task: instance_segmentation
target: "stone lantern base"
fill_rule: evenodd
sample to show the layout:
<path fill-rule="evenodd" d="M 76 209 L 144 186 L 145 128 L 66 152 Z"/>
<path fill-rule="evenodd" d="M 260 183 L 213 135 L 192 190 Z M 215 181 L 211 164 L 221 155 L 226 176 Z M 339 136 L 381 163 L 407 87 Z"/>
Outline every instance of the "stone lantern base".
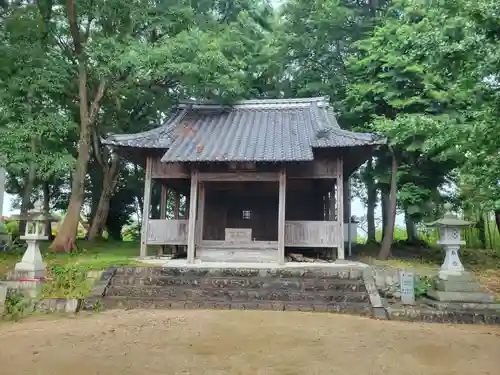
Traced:
<path fill-rule="evenodd" d="M 31 238 L 27 236 L 21 238 L 26 240 L 27 244 L 27 249 L 22 258 L 20 262 L 15 265 L 15 269 L 16 277 L 21 278 L 27 278 L 31 279 L 36 278 L 42 278 L 45 276 L 45 272 L 46 264 L 42 260 L 42 258 L 38 244 L 39 239 Z"/>
<path fill-rule="evenodd" d="M 454 275 L 446 275 L 446 278 L 439 278 L 435 289 L 427 291 L 427 295 L 431 298 L 438 301 L 447 302 L 479 303 L 492 303 L 494 299 L 492 295 L 482 291 L 479 283 L 475 279 L 473 275 L 465 271 L 460 274 Z"/>

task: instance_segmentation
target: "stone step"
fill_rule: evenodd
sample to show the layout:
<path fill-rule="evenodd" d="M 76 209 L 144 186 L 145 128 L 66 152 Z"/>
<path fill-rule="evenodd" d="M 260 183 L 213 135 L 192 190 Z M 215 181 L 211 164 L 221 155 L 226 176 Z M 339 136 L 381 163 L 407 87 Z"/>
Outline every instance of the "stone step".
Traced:
<path fill-rule="evenodd" d="M 209 277 L 220 277 L 224 278 L 233 277 L 253 277 L 276 278 L 313 278 L 332 279 L 355 280 L 362 280 L 363 269 L 356 267 L 309 267 L 304 263 L 304 267 L 290 268 L 200 268 L 162 267 L 117 267 L 115 273 L 116 277 L 129 276 L 145 278 L 165 277 L 165 276 L 202 278 Z"/>
<path fill-rule="evenodd" d="M 486 311 L 491 310 L 495 311 L 500 312 L 500 303 L 481 303 L 459 302 L 444 302 L 433 300 L 428 298 L 424 298 L 421 302 L 438 310 L 449 311 L 461 311 L 465 310 L 478 311 L 484 310 Z"/>
<path fill-rule="evenodd" d="M 145 287 L 127 286 L 117 286 L 113 285 L 106 291 L 106 296 L 141 297 L 147 298 L 152 297 L 165 298 L 172 301 L 192 301 L 196 300 L 219 301 L 257 301 L 261 300 L 284 301 L 317 301 L 322 303 L 337 302 L 362 302 L 369 303 L 369 296 L 367 292 L 337 291 L 332 289 L 321 292 L 298 292 L 288 289 L 257 289 L 253 290 L 243 289 L 206 289 L 183 287 L 172 287 L 150 286 Z"/>
<path fill-rule="evenodd" d="M 481 292 L 481 287 L 479 283 L 473 280 L 465 281 L 441 280 L 439 280 L 436 286 L 436 290 L 447 292 Z"/>
<path fill-rule="evenodd" d="M 427 292 L 427 296 L 428 296 L 435 300 L 445 302 L 459 302 L 482 303 L 493 303 L 494 298 L 492 294 L 481 292 L 447 292 L 436 290 L 430 290 Z"/>
<path fill-rule="evenodd" d="M 488 310 L 457 310 L 445 311 L 426 308 L 396 308 L 390 307 L 386 309 L 390 320 L 432 323 L 470 324 L 500 324 L 500 314 L 498 311 Z"/>
<path fill-rule="evenodd" d="M 368 316 L 371 316 L 371 308 L 369 304 L 365 303 L 346 302 L 334 303 L 287 302 L 267 301 L 253 301 L 239 302 L 217 301 L 172 301 L 162 298 L 124 297 L 112 297 L 106 296 L 102 301 L 102 307 L 109 309 L 132 309 L 136 308 L 151 309 L 212 309 L 255 310 L 297 311 L 311 311 L 337 313 L 350 313 Z"/>
<path fill-rule="evenodd" d="M 313 291 L 317 292 L 331 290 L 350 292 L 365 292 L 366 290 L 363 280 L 355 280 L 322 279 L 282 278 L 248 277 L 232 277 L 228 278 L 212 277 L 199 278 L 179 276 L 170 276 L 150 278 L 116 276 L 111 280 L 111 285 L 122 286 L 140 286 L 185 287 L 216 289 L 273 289 L 282 288 L 299 291 Z"/>

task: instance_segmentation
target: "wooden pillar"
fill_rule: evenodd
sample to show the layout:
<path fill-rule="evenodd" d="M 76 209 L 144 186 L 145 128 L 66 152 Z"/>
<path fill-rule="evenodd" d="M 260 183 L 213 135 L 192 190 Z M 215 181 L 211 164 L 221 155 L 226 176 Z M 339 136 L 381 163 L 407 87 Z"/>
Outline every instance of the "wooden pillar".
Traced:
<path fill-rule="evenodd" d="M 177 191 L 175 191 L 174 201 L 174 205 L 173 210 L 174 219 L 178 220 L 180 217 L 180 193 Z"/>
<path fill-rule="evenodd" d="M 148 156 L 146 160 L 145 173 L 145 181 L 143 203 L 143 214 L 141 230 L 140 258 L 145 258 L 147 254 L 147 242 L 150 211 L 151 196 L 152 174 L 152 158 Z"/>
<path fill-rule="evenodd" d="M 281 169 L 279 177 L 279 193 L 278 216 L 278 264 L 285 264 L 285 216 L 286 194 L 286 171 Z"/>
<path fill-rule="evenodd" d="M 168 190 L 165 184 L 163 183 L 162 182 L 161 188 L 160 209 L 160 219 L 165 220 L 166 218 L 166 211 L 168 196 Z M 165 254 L 167 247 L 166 245 L 162 245 L 157 249 L 156 256 L 160 257 Z"/>
<path fill-rule="evenodd" d="M 203 235 L 204 217 L 205 203 L 205 186 L 203 182 L 202 181 L 199 185 L 198 201 L 197 220 L 197 225 L 196 242 L 198 245 L 201 244 L 202 239 Z"/>
<path fill-rule="evenodd" d="M 339 239 L 337 255 L 337 259 L 341 260 L 345 259 L 344 248 L 345 239 L 344 238 L 344 201 L 343 166 L 343 159 L 339 158 L 338 164 L 337 175 L 337 195 L 336 199 L 337 203 L 337 219 L 339 226 Z"/>
<path fill-rule="evenodd" d="M 181 196 L 179 192 L 177 191 L 175 191 L 174 198 L 173 213 L 173 217 L 175 220 L 179 220 L 180 218 L 180 200 Z M 174 245 L 174 252 L 176 255 L 179 251 L 179 245 Z"/>
<path fill-rule="evenodd" d="M 186 197 L 184 211 L 184 219 L 187 219 L 189 217 L 190 205 L 190 195 L 187 195 Z"/>
<path fill-rule="evenodd" d="M 196 220 L 197 206 L 198 184 L 198 171 L 191 171 L 191 182 L 189 202 L 188 234 L 187 249 L 187 259 L 188 263 L 194 263 L 195 254 L 196 238 Z"/>
<path fill-rule="evenodd" d="M 161 191 L 160 210 L 160 219 L 165 219 L 166 217 L 167 196 L 167 188 L 162 182 Z"/>
<path fill-rule="evenodd" d="M 329 211 L 328 220 L 331 221 L 335 221 L 336 219 L 336 186 L 337 182 L 335 177 L 332 185 L 328 195 L 329 195 L 329 202 L 328 213 Z"/>

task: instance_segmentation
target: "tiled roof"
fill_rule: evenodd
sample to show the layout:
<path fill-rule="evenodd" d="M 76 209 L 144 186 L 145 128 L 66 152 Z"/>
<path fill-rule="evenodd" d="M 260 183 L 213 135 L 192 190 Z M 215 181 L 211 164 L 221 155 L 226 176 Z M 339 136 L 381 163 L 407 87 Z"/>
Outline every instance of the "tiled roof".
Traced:
<path fill-rule="evenodd" d="M 158 148 L 167 150 L 161 161 L 168 162 L 223 161 L 306 161 L 313 160 L 313 148 L 348 147 L 383 144 L 385 140 L 374 134 L 352 132 L 340 129 L 333 113 L 328 107 L 328 101 L 324 98 L 308 98 L 302 99 L 251 100 L 239 102 L 229 107 L 220 106 L 216 104 L 191 102 L 180 103 L 177 111 L 160 127 L 147 132 L 131 135 L 116 135 L 108 137 L 103 143 L 115 146 L 124 146 L 142 148 Z"/>
<path fill-rule="evenodd" d="M 112 146 L 124 147 L 141 148 L 166 149 L 171 146 L 174 139 L 172 137 L 174 128 L 178 123 L 186 114 L 187 110 L 179 108 L 171 114 L 165 122 L 159 127 L 144 132 L 133 134 L 112 134 L 102 140 L 103 143 Z"/>

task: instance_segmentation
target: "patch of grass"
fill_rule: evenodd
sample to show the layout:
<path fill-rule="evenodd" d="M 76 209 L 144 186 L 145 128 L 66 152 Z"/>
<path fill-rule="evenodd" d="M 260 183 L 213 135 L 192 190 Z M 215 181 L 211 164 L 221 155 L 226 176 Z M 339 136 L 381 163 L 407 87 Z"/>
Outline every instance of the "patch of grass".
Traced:
<path fill-rule="evenodd" d="M 425 296 L 429 290 L 435 288 L 436 284 L 436 277 L 434 276 L 422 276 L 416 280 L 414 288 L 415 290 L 415 297 L 419 298 Z"/>
<path fill-rule="evenodd" d="M 104 270 L 113 265 L 124 266 L 131 265 L 136 266 L 145 265 L 134 259 L 139 255 L 139 242 L 124 242 L 102 241 L 98 242 L 78 241 L 78 247 L 79 251 L 70 253 L 56 253 L 49 251 L 50 242 L 42 242 L 41 249 L 43 260 L 47 263 L 46 282 L 43 286 L 40 298 L 84 298 L 90 294 L 95 281 L 86 277 L 87 270 Z M 20 261 L 24 252 L 24 248 L 16 248 L 8 252 L 0 253 L 0 280 L 6 278 L 9 273 L 13 271 L 16 263 Z M 17 316 L 17 302 L 13 300 L 12 311 L 9 315 Z M 151 248 L 147 252 L 153 255 L 155 249 Z"/>
<path fill-rule="evenodd" d="M 133 259 L 139 255 L 140 244 L 136 242 L 99 241 L 95 242 L 82 241 L 78 241 L 78 251 L 70 253 L 56 253 L 49 250 L 50 242 L 41 242 L 41 250 L 43 259 L 47 264 L 48 268 L 55 265 L 60 266 L 76 266 L 86 270 L 103 270 L 112 265 L 124 266 L 131 265 L 136 266 L 145 265 Z M 24 249 L 16 249 L 12 251 L 0 253 L 0 280 L 5 278 L 9 272 L 12 272 L 16 263 L 20 261 L 24 252 Z M 155 248 L 149 248 L 147 253 L 153 255 L 155 252 Z"/>
<path fill-rule="evenodd" d="M 92 243 L 90 242 L 82 241 L 77 244 L 80 251 L 71 253 L 56 253 L 52 252 L 47 249 L 42 249 L 42 255 L 45 262 L 52 265 L 78 266 L 90 270 L 99 270 L 108 268 L 111 265 L 118 265 L 122 266 L 131 265 L 139 265 L 140 263 L 132 258 L 139 256 L 139 243 L 135 242 L 109 242 L 105 241 Z"/>
<path fill-rule="evenodd" d="M 18 321 L 22 317 L 26 310 L 30 305 L 30 300 L 28 299 L 22 294 L 18 292 L 14 292 L 8 294 L 5 300 L 5 310 L 2 317 L 7 320 L 13 320 Z"/>
<path fill-rule="evenodd" d="M 416 273 L 420 275 L 427 276 L 431 276 L 437 274 L 440 266 L 438 264 L 430 263 L 422 263 L 418 260 L 398 259 L 393 258 L 386 261 L 382 261 L 375 259 L 372 260 L 373 264 L 387 265 L 395 268 L 402 269 L 412 269 Z"/>
<path fill-rule="evenodd" d="M 93 287 L 93 280 L 86 277 L 87 268 L 79 266 L 70 265 L 63 266 L 57 265 L 53 265 L 46 271 L 47 282 L 43 284 L 42 291 L 40 298 L 75 298 L 77 299 L 86 297 L 90 295 Z"/>
<path fill-rule="evenodd" d="M 0 280 L 4 279 L 8 273 L 14 269 L 15 264 L 19 261 L 20 257 L 19 258 L 17 254 L 15 255 L 8 253 L 0 253 Z"/>

